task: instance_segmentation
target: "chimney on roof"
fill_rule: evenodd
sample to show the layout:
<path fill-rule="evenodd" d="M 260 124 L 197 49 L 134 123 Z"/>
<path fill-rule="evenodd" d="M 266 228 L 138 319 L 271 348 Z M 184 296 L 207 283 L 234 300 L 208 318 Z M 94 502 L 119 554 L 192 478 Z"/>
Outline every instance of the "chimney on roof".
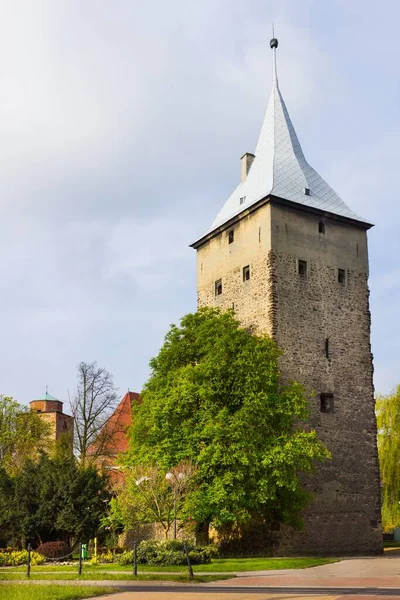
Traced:
<path fill-rule="evenodd" d="M 245 181 L 249 172 L 255 157 L 255 155 L 251 153 L 245 153 L 241 158 L 241 182 Z"/>

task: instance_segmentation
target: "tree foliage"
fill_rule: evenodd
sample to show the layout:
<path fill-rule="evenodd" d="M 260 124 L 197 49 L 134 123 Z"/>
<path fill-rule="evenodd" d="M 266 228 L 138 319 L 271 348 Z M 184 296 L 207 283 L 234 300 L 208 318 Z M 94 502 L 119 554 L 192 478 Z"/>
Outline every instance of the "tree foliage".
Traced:
<path fill-rule="evenodd" d="M 70 543 L 72 539 L 85 540 L 96 535 L 100 522 L 106 511 L 109 497 L 107 490 L 107 483 L 104 476 L 99 475 L 94 467 L 82 467 L 71 454 L 59 454 L 52 457 L 42 453 L 38 462 L 27 460 L 20 471 L 13 476 L 7 475 L 5 471 L 0 471 L 0 507 L 7 507 L 6 511 L 0 511 L 0 528 L 3 536 L 15 543 L 24 544 L 28 541 L 38 544 L 49 541 L 60 540 Z"/>
<path fill-rule="evenodd" d="M 311 473 L 315 461 L 327 458 L 330 454 L 318 439 L 316 433 L 299 424 L 308 418 L 308 402 L 303 387 L 296 383 L 281 385 L 278 363 L 280 352 L 271 338 L 253 336 L 240 327 L 232 312 L 221 313 L 215 309 L 203 309 L 182 318 L 179 326 L 172 325 L 158 356 L 151 360 L 151 376 L 144 389 L 142 403 L 134 408 L 129 453 L 126 465 L 154 465 L 165 471 L 183 460 L 190 460 L 197 468 L 194 489 L 186 496 L 182 513 L 201 523 L 212 522 L 215 526 L 245 522 L 252 516 L 261 514 L 269 521 L 301 524 L 300 513 L 309 499 L 301 484 L 301 473 Z"/>
<path fill-rule="evenodd" d="M 181 461 L 177 466 L 166 471 L 153 465 L 141 465 L 132 467 L 124 480 L 124 484 L 116 497 L 111 502 L 111 514 L 118 515 L 126 528 L 133 529 L 140 523 L 158 523 L 162 527 L 166 540 L 176 515 L 179 520 L 181 515 L 180 511 L 182 503 L 190 487 L 196 472 L 191 463 L 187 461 Z"/>
<path fill-rule="evenodd" d="M 400 385 L 398 385 L 389 396 L 378 396 L 376 405 L 377 413 L 378 439 L 378 447 L 382 488 L 382 516 L 383 526 L 385 530 L 391 530 L 396 527 L 400 527 Z"/>
<path fill-rule="evenodd" d="M 113 383 L 112 375 L 104 368 L 98 367 L 96 362 L 89 363 L 81 362 L 78 366 L 78 383 L 75 395 L 70 400 L 71 409 L 74 420 L 75 446 L 82 464 L 86 464 L 88 460 L 94 462 L 107 451 L 107 447 L 117 431 L 104 426 L 116 407 L 117 391 Z"/>
<path fill-rule="evenodd" d="M 49 424 L 42 420 L 38 414 L 32 412 L 25 406 L 21 405 L 11 397 L 0 395 L 0 466 L 10 473 L 14 473 L 19 470 L 26 459 L 33 459 L 38 456 L 39 451 L 43 449 L 50 449 L 51 444 L 49 437 L 50 430 Z"/>

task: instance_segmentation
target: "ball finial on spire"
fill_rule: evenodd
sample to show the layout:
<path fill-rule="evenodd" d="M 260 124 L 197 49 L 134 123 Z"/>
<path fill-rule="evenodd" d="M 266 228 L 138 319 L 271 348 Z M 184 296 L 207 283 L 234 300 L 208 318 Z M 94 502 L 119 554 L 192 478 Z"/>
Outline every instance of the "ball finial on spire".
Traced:
<path fill-rule="evenodd" d="M 270 41 L 270 45 L 271 49 L 276 49 L 278 46 L 278 42 L 277 38 L 273 37 Z"/>

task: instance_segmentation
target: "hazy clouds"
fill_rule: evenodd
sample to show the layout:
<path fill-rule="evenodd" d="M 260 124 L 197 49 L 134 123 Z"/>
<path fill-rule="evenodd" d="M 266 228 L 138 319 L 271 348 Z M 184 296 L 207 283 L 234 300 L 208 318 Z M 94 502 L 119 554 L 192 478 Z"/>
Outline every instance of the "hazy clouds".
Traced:
<path fill-rule="evenodd" d="M 271 86 L 270 22 L 274 21 L 280 44 L 278 68 L 282 92 L 308 160 L 356 212 L 377 223 L 370 235 L 373 341 L 376 389 L 386 392 L 400 379 L 398 303 L 400 299 L 399 250 L 400 203 L 397 198 L 399 119 L 399 79 L 397 26 L 400 10 L 397 2 L 292 1 L 280 2 L 224 0 L 193 1 L 75 0 L 4 0 L 0 2 L 0 313 L 1 338 L 0 391 L 26 402 L 41 393 L 47 383 L 50 393 L 64 399 L 75 381 L 75 364 L 96 359 L 111 371 L 120 390 L 139 390 L 148 373 L 148 359 L 157 352 L 169 324 L 195 307 L 195 253 L 187 245 L 208 226 L 239 180 L 239 159 L 243 152 L 254 150 Z"/>

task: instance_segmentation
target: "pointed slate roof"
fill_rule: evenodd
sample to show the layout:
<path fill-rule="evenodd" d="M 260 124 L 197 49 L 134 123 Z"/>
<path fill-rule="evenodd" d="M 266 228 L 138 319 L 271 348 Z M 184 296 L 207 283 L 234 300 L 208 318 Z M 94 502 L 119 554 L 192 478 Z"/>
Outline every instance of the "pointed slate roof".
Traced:
<path fill-rule="evenodd" d="M 357 221 L 369 228 L 371 226 L 367 221 L 350 210 L 337 194 L 315 170 L 307 163 L 289 115 L 279 87 L 276 66 L 276 54 L 277 40 L 273 39 L 270 43 L 274 53 L 273 86 L 256 148 L 254 160 L 246 179 L 237 186 L 207 231 L 192 245 L 196 246 L 197 242 L 261 200 L 271 195 L 295 203 Z M 310 191 L 306 196 L 306 189 Z"/>

